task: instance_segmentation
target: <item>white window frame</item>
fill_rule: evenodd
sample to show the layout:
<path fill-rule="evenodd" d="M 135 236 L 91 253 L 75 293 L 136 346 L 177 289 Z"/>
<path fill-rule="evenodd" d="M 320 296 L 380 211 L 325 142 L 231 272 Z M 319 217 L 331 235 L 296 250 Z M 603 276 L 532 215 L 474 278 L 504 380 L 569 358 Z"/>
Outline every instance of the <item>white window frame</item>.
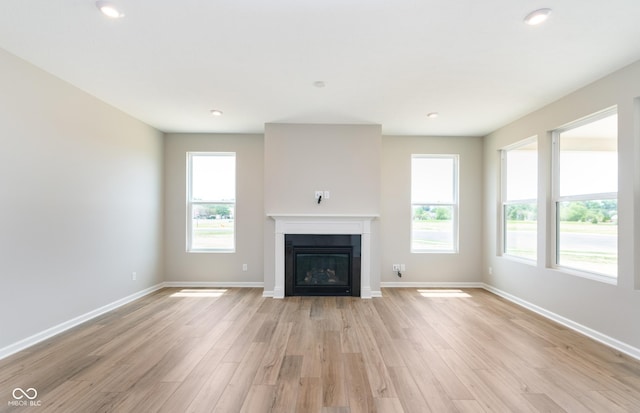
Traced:
<path fill-rule="evenodd" d="M 538 197 L 527 199 L 508 199 L 507 189 L 508 185 L 509 174 L 507 164 L 508 152 L 512 151 L 536 142 L 537 147 L 536 152 L 537 163 L 539 159 L 539 149 L 538 136 L 536 135 L 520 141 L 519 141 L 500 150 L 501 164 L 501 211 L 500 234 L 500 254 L 506 257 L 524 261 L 528 263 L 536 263 L 539 255 L 537 242 L 538 236 L 538 228 L 536 227 L 536 257 L 532 258 L 511 254 L 507 252 L 507 222 L 506 210 L 508 205 L 517 204 L 522 204 L 526 203 L 535 204 L 539 213 Z M 538 192 L 538 187 L 536 184 L 536 195 Z M 536 218 L 536 225 L 538 221 Z"/>
<path fill-rule="evenodd" d="M 418 158 L 441 159 L 449 159 L 453 160 L 453 174 L 452 178 L 453 192 L 453 202 L 451 203 L 438 200 L 427 200 L 430 202 L 414 202 L 413 193 L 411 193 L 410 233 L 410 252 L 420 254 L 424 253 L 431 254 L 454 254 L 459 252 L 459 154 L 412 154 L 411 160 Z M 424 248 L 418 249 L 414 249 L 413 230 L 413 211 L 414 207 L 427 206 L 448 206 L 452 208 L 452 244 L 451 249 L 430 249 Z"/>
<path fill-rule="evenodd" d="M 237 195 L 237 182 L 234 182 L 235 193 L 233 201 L 213 199 L 201 200 L 194 200 L 192 194 L 192 179 L 193 175 L 192 160 L 194 156 L 233 157 L 237 164 L 236 152 L 187 152 L 187 172 L 186 221 L 186 251 L 193 253 L 231 253 L 235 252 L 236 246 L 236 221 L 237 215 L 236 211 Z M 231 248 L 194 248 L 192 244 L 193 236 L 193 207 L 199 205 L 210 205 L 208 204 L 224 205 L 228 205 L 232 207 L 234 212 L 233 227 L 233 244 Z"/>
<path fill-rule="evenodd" d="M 552 149 L 552 182 L 551 217 L 552 222 L 550 234 L 550 244 L 551 246 L 549 267 L 568 273 L 585 278 L 612 284 L 617 284 L 618 274 L 614 276 L 558 264 L 560 255 L 558 238 L 560 234 L 559 227 L 560 223 L 559 214 L 559 206 L 561 202 L 584 201 L 618 199 L 618 192 L 596 193 L 566 196 L 560 196 L 560 134 L 567 131 L 589 124 L 618 113 L 617 106 L 614 106 L 581 119 L 551 131 Z M 618 258 L 619 256 L 619 245 L 618 247 Z"/>

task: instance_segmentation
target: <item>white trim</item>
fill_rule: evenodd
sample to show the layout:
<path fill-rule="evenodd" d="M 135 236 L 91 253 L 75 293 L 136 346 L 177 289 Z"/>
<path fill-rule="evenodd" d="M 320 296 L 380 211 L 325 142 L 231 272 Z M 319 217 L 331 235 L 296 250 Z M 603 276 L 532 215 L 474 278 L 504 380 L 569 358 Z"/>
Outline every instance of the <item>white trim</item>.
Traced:
<path fill-rule="evenodd" d="M 381 288 L 483 288 L 484 284 L 480 282 L 381 282 Z"/>
<path fill-rule="evenodd" d="M 163 287 L 168 288 L 200 288 L 204 287 L 211 288 L 264 288 L 264 282 L 217 282 L 195 281 L 170 281 L 163 283 Z"/>
<path fill-rule="evenodd" d="M 616 350 L 621 352 L 633 358 L 640 360 L 640 349 L 632 346 L 585 326 L 531 303 L 517 297 L 487 284 L 482 284 L 484 289 L 520 306 L 532 311 L 546 318 L 556 322 L 562 325 Z"/>
<path fill-rule="evenodd" d="M 0 349 L 0 360 L 5 358 L 45 340 L 55 336 L 63 332 L 99 316 L 114 310 L 124 305 L 164 288 L 164 282 L 140 291 L 93 310 L 40 332 Z"/>

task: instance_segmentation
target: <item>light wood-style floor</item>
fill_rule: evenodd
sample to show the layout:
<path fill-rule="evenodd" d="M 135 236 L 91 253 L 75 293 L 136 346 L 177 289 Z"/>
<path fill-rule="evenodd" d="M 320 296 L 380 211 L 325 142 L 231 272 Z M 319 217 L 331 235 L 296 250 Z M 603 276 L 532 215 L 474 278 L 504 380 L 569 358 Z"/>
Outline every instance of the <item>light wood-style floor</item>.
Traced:
<path fill-rule="evenodd" d="M 262 289 L 192 290 L 164 289 L 6 359 L 0 362 L 0 411 L 63 412 L 251 412 L 384 412 L 640 412 L 640 363 L 481 289 L 466 289 L 461 292 L 442 290 L 384 289 L 382 298 L 369 300 L 347 297 L 292 297 L 281 300 L 261 297 Z M 10 405 L 13 388 L 36 389 L 40 406 L 21 408 Z"/>

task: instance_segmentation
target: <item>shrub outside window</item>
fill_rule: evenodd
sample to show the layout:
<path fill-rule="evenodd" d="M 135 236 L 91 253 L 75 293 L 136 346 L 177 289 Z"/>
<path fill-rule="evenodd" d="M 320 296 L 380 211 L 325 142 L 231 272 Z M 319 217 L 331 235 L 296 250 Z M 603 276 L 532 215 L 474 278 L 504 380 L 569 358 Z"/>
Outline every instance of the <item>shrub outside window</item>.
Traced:
<path fill-rule="evenodd" d="M 617 278 L 618 248 L 617 244 L 618 224 L 618 185 L 617 114 L 615 110 L 610 110 L 568 127 L 554 131 L 555 172 L 554 201 L 556 230 L 555 245 L 555 266 L 569 268 L 611 279 Z"/>
<path fill-rule="evenodd" d="M 412 217 L 411 240 L 411 252 L 441 252 L 457 252 L 458 248 L 458 155 L 412 155 L 411 196 Z"/>
<path fill-rule="evenodd" d="M 236 182 L 235 153 L 187 153 L 188 168 L 187 203 L 187 252 L 233 252 L 235 248 L 235 186 Z"/>

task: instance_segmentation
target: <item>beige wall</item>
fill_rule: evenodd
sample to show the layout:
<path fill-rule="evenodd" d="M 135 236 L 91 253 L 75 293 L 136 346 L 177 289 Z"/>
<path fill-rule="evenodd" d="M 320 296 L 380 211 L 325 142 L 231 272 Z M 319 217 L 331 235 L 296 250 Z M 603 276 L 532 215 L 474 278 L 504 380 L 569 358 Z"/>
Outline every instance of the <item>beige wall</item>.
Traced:
<path fill-rule="evenodd" d="M 485 172 L 484 181 L 485 193 L 484 234 L 485 258 L 483 269 L 485 282 L 499 290 L 615 340 L 640 348 L 640 324 L 637 319 L 640 309 L 640 213 L 640 111 L 638 101 L 640 94 L 640 61 L 565 97 L 485 137 L 484 156 Z M 619 138 L 619 232 L 618 236 L 619 256 L 619 272 L 617 286 L 584 278 L 547 267 L 552 258 L 547 234 L 551 226 L 549 197 L 551 177 L 550 173 L 551 157 L 550 131 L 558 127 L 607 108 L 614 105 L 618 106 Z M 538 263 L 531 265 L 501 257 L 499 253 L 497 233 L 499 214 L 499 179 L 500 169 L 499 150 L 507 145 L 535 135 L 539 138 L 539 182 Z M 493 274 L 489 274 L 488 267 L 493 268 Z"/>
<path fill-rule="evenodd" d="M 265 212 L 270 213 L 307 213 L 311 214 L 354 213 L 365 213 L 380 214 L 380 160 L 381 134 L 379 125 L 309 125 L 287 124 L 267 124 L 265 128 Z M 314 190 L 330 190 L 330 197 L 317 204 L 314 198 Z"/>
<path fill-rule="evenodd" d="M 161 133 L 66 83 L 1 50 L 0 65 L 3 77 L 0 96 L 0 288 L 0 355 L 3 348 L 162 282 L 162 137 Z M 137 272 L 137 281 L 132 281 L 132 272 Z"/>
<path fill-rule="evenodd" d="M 380 214 L 381 130 L 380 125 L 323 125 L 267 124 L 265 128 L 265 167 L 264 171 L 265 193 L 265 214 Z M 274 287 L 275 248 L 274 243 L 275 224 L 272 219 L 264 217 L 264 262 L 265 292 L 272 292 Z M 373 291 L 379 291 L 379 225 L 376 219 L 372 224 L 372 234 L 371 238 L 373 259 L 371 271 L 371 287 Z M 313 195 L 316 190 L 330 190 L 330 198 L 318 204 Z"/>
<path fill-rule="evenodd" d="M 381 283 L 396 283 L 400 285 L 439 283 L 479 283 L 483 279 L 480 267 L 482 263 L 482 151 L 483 139 L 475 137 L 430 137 L 408 136 L 384 136 L 382 142 L 382 215 L 380 220 L 382 237 Z M 410 253 L 411 212 L 411 154 L 459 154 L 459 252 L 454 254 L 432 253 Z M 401 279 L 392 270 L 392 264 L 405 264 L 406 268 Z"/>
<path fill-rule="evenodd" d="M 165 280 L 169 282 L 194 282 L 243 284 L 263 282 L 263 171 L 263 135 L 183 134 L 166 134 L 165 139 L 165 251 Z M 236 251 L 231 253 L 186 253 L 186 224 L 187 220 L 186 201 L 186 154 L 193 151 L 236 152 L 237 183 L 236 190 L 237 201 L 236 212 Z M 243 264 L 247 264 L 247 272 L 242 270 Z"/>

